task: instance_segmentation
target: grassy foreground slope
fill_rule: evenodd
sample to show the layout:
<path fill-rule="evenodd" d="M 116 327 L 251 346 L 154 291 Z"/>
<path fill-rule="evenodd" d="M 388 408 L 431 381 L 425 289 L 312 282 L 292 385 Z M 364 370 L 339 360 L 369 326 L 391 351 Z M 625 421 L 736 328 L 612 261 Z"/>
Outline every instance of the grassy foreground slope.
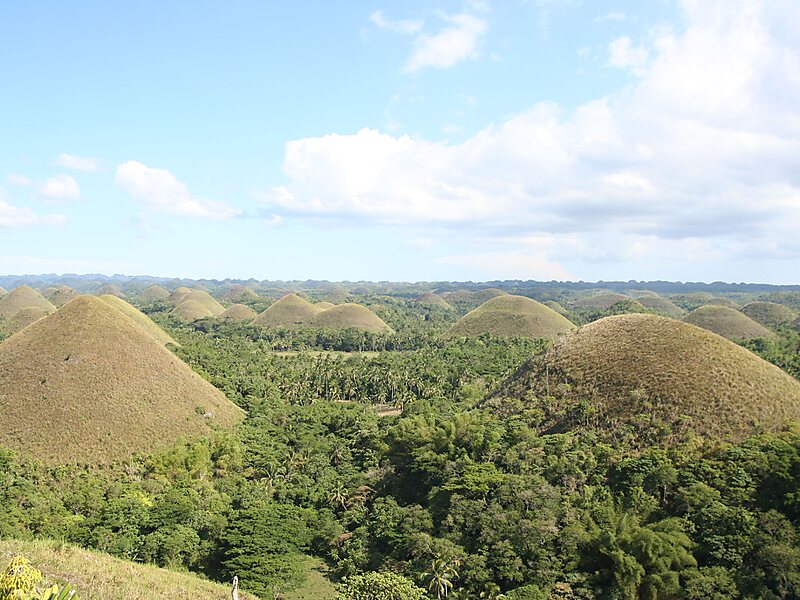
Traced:
<path fill-rule="evenodd" d="M 85 550 L 56 542 L 40 541 L 0 540 L 0 565 L 4 566 L 16 555 L 22 555 L 29 559 L 34 566 L 42 572 L 47 582 L 67 581 L 75 587 L 81 600 L 130 600 L 181 599 L 225 600 L 231 597 L 230 586 L 204 580 L 192 574 L 175 572 L 154 566 L 129 562 L 104 553 Z M 257 600 L 256 596 L 239 591 L 240 600 Z"/>
<path fill-rule="evenodd" d="M 147 316 L 124 300 L 114 295 L 101 295 L 99 298 L 132 319 L 136 323 L 145 331 L 152 335 L 156 340 L 165 345 L 170 343 L 177 345 L 177 342 Z"/>
<path fill-rule="evenodd" d="M 566 412 L 554 417 L 561 429 L 581 423 L 606 431 L 634 423 L 644 415 L 652 415 L 679 429 L 686 429 L 718 439 L 737 440 L 758 432 L 780 430 L 788 421 L 800 420 L 800 383 L 780 369 L 730 341 L 693 325 L 654 315 L 632 314 L 608 317 L 587 325 L 557 341 L 548 352 L 530 362 L 505 384 L 502 395 L 519 398 L 542 398 L 551 394 L 584 409 L 575 413 Z"/>
<path fill-rule="evenodd" d="M 109 463 L 172 442 L 179 437 L 206 433 L 214 426 L 232 426 L 244 414 L 219 391 L 193 371 L 133 320 L 97 297 L 80 296 L 52 314 L 32 324 L 0 344 L 0 444 L 50 463 Z"/>
<path fill-rule="evenodd" d="M 573 329 L 574 325 L 562 315 L 547 306 L 527 297 L 511 295 L 503 295 L 492 298 L 457 321 L 447 333 L 447 337 L 476 336 L 490 334 L 502 337 L 520 337 L 541 338 L 552 337 Z"/>

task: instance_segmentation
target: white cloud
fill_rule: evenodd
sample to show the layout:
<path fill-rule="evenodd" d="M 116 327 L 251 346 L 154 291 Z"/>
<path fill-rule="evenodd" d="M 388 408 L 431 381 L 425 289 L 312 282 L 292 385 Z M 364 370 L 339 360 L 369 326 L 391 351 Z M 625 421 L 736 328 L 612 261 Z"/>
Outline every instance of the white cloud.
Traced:
<path fill-rule="evenodd" d="M 409 73 L 415 73 L 425 68 L 447 69 L 462 61 L 477 58 L 480 53 L 480 45 L 487 28 L 486 20 L 468 13 L 463 13 L 454 15 L 441 15 L 448 24 L 434 35 L 421 34 L 413 41 L 414 51 L 402 70 Z"/>
<path fill-rule="evenodd" d="M 17 174 L 10 174 L 7 176 L 7 180 L 10 184 L 18 186 L 25 187 L 32 185 L 32 181 L 27 177 L 23 175 Z"/>
<path fill-rule="evenodd" d="M 70 154 L 63 153 L 58 156 L 56 162 L 57 164 L 66 168 L 88 172 L 96 172 L 100 170 L 100 161 L 97 159 L 78 156 Z"/>
<path fill-rule="evenodd" d="M 543 232 L 577 238 L 560 262 L 592 257 L 597 247 L 588 241 L 600 235 L 621 246 L 649 243 L 659 252 L 673 252 L 678 244 L 716 256 L 712 248 L 729 256 L 744 247 L 750 255 L 800 256 L 800 176 L 800 4 L 782 0 L 761 3 L 750 0 L 684 0 L 681 33 L 657 32 L 648 47 L 635 47 L 630 41 L 617 43 L 616 65 L 639 70 L 640 80 L 616 94 L 591 101 L 569 112 L 547 101 L 484 129 L 460 143 L 447 143 L 365 129 L 349 135 L 333 134 L 288 142 L 284 162 L 285 182 L 259 195 L 277 215 L 358 218 L 365 222 L 442 226 L 511 237 Z M 546 249 L 532 255 L 547 260 L 558 252 Z"/>
<path fill-rule="evenodd" d="M 548 258 L 544 255 L 522 251 L 513 251 L 509 252 L 501 252 L 481 253 L 451 256 L 436 259 L 438 263 L 456 265 L 469 268 L 471 272 L 468 277 L 475 280 L 498 279 L 543 280 L 576 280 L 575 276 L 568 272 L 564 267 Z"/>
<path fill-rule="evenodd" d="M 128 161 L 117 166 L 115 183 L 127 192 L 136 200 L 158 212 L 175 215 L 217 219 L 224 219 L 236 216 L 237 212 L 226 204 L 201 198 L 191 194 L 186 185 L 165 169 L 152 168 L 136 161 Z"/>
<path fill-rule="evenodd" d="M 75 200 L 79 199 L 81 194 L 79 185 L 75 179 L 67 175 L 57 175 L 47 179 L 39 185 L 39 191 L 41 196 L 46 199 L 58 201 L 63 200 Z"/>
<path fill-rule="evenodd" d="M 61 214 L 55 214 L 39 215 L 29 208 L 15 206 L 6 201 L 5 191 L 0 187 L 0 228 L 17 228 L 46 225 L 58 225 L 63 224 L 66 220 L 65 216 Z"/>
<path fill-rule="evenodd" d="M 419 32 L 424 25 L 424 20 L 391 20 L 387 19 L 382 11 L 375 11 L 370 15 L 369 20 L 379 28 L 402 34 L 413 34 Z"/>
<path fill-rule="evenodd" d="M 609 54 L 608 65 L 623 69 L 629 69 L 637 75 L 641 76 L 645 73 L 645 69 L 649 55 L 648 49 L 642 46 L 636 47 L 628 36 L 622 36 L 612 40 L 609 44 Z"/>
<path fill-rule="evenodd" d="M 435 240 L 430 237 L 418 237 L 416 238 L 410 239 L 405 242 L 405 245 L 414 249 L 423 250 L 427 251 L 432 249 L 435 244 Z"/>
<path fill-rule="evenodd" d="M 630 17 L 625 13 L 620 11 L 611 11 L 613 12 L 606 13 L 598 16 L 593 20 L 597 23 L 608 22 L 623 22 L 629 20 Z"/>

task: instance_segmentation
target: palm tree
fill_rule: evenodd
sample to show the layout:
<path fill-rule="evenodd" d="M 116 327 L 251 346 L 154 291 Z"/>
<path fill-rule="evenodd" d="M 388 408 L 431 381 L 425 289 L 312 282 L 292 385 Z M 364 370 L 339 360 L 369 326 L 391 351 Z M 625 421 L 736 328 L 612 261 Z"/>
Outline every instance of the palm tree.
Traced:
<path fill-rule="evenodd" d="M 456 568 L 458 565 L 458 561 L 451 562 L 441 558 L 434 558 L 429 571 L 422 575 L 428 579 L 428 589 L 435 594 L 438 600 L 446 598 L 453 587 L 453 580 L 459 577 Z"/>

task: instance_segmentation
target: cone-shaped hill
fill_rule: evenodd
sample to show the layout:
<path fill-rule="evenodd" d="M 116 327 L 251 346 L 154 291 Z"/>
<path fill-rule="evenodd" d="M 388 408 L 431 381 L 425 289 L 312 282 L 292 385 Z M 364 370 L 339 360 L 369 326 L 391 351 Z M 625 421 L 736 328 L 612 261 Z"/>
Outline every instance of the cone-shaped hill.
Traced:
<path fill-rule="evenodd" d="M 234 285 L 227 290 L 223 295 L 223 298 L 228 301 L 235 302 L 242 302 L 250 300 L 255 300 L 259 298 L 258 294 L 251 288 L 245 285 Z"/>
<path fill-rule="evenodd" d="M 38 307 L 28 307 L 20 310 L 12 317 L 8 321 L 5 325 L 5 329 L 7 333 L 12 334 L 17 332 L 23 329 L 29 325 L 50 314 L 48 311 Z"/>
<path fill-rule="evenodd" d="M 661 315 L 673 318 L 679 318 L 685 314 L 683 310 L 668 299 L 653 293 L 642 295 L 637 298 L 638 302 L 646 308 Z"/>
<path fill-rule="evenodd" d="M 62 306 L 80 294 L 77 291 L 68 286 L 60 286 L 51 290 L 49 294 L 46 294 L 47 300 L 57 307 Z"/>
<path fill-rule="evenodd" d="M 587 325 L 557 341 L 547 353 L 532 360 L 506 382 L 499 395 L 519 398 L 555 395 L 561 412 L 548 415 L 554 431 L 566 429 L 579 422 L 613 434 L 620 426 L 635 424 L 644 413 L 666 422 L 676 432 L 692 431 L 718 439 L 738 440 L 755 432 L 778 430 L 788 421 L 800 419 L 800 383 L 783 371 L 743 348 L 717 335 L 683 322 L 654 315 L 635 314 L 607 317 Z M 576 409 L 587 404 L 591 407 L 590 414 L 570 412 L 568 402 Z"/>
<path fill-rule="evenodd" d="M 99 288 L 94 294 L 98 296 L 109 295 L 115 296 L 119 298 L 124 298 L 124 295 L 120 289 L 115 285 L 111 284 L 107 284 Z"/>
<path fill-rule="evenodd" d="M 550 300 L 543 303 L 544 305 L 558 313 L 563 316 L 567 316 L 568 312 L 560 303 L 552 300 Z"/>
<path fill-rule="evenodd" d="M 292 328 L 311 324 L 313 319 L 322 309 L 296 294 L 291 293 L 284 296 L 271 305 L 253 320 L 253 324 L 264 327 L 275 327 Z"/>
<path fill-rule="evenodd" d="M 469 337 L 490 334 L 502 337 L 550 338 L 575 328 L 570 321 L 550 308 L 530 298 L 513 295 L 503 295 L 491 299 L 458 320 L 446 334 L 449 337 L 465 336 Z"/>
<path fill-rule="evenodd" d="M 326 310 L 335 306 L 335 304 L 331 302 L 326 301 L 322 301 L 314 304 L 315 307 L 319 310 Z"/>
<path fill-rule="evenodd" d="M 247 306 L 242 304 L 233 304 L 224 311 L 219 317 L 220 319 L 225 320 L 250 322 L 258 315 L 254 310 Z"/>
<path fill-rule="evenodd" d="M 107 463 L 172 442 L 178 437 L 207 433 L 213 424 L 225 427 L 236 424 L 243 412 L 122 312 L 96 297 L 80 296 L 49 316 L 27 327 L 0 345 L 0 444 L 52 463 Z"/>
<path fill-rule="evenodd" d="M 0 297 L 5 296 L 8 292 L 5 288 L 1 287 L 0 288 Z"/>
<path fill-rule="evenodd" d="M 225 309 L 222 305 L 207 292 L 202 290 L 185 288 L 179 288 L 170 295 L 169 301 L 173 303 L 176 307 L 188 301 L 194 301 L 202 305 L 214 316 L 222 314 Z"/>
<path fill-rule="evenodd" d="M 201 303 L 196 300 L 191 299 L 180 302 L 168 313 L 179 320 L 186 322 L 192 322 L 203 318 L 214 317 L 213 313 Z"/>
<path fill-rule="evenodd" d="M 163 287 L 159 285 L 151 285 L 140 292 L 137 297 L 141 302 L 152 303 L 154 302 L 167 301 L 171 294 Z"/>
<path fill-rule="evenodd" d="M 320 312 L 313 318 L 312 326 L 335 329 L 347 329 L 351 328 L 374 333 L 393 333 L 393 329 L 367 307 L 359 304 L 344 303 Z"/>
<path fill-rule="evenodd" d="M 6 295 L 0 298 L 0 317 L 7 319 L 11 318 L 20 310 L 24 308 L 37 307 L 49 312 L 55 311 L 56 307 L 47 300 L 36 290 L 26 285 L 23 285 L 16 288 Z"/>
<path fill-rule="evenodd" d="M 683 321 L 697 326 L 732 340 L 745 340 L 759 338 L 767 338 L 774 337 L 773 333 L 746 315 L 735 309 L 718 305 L 706 305 L 696 309 L 684 317 Z"/>
<path fill-rule="evenodd" d="M 426 307 L 436 307 L 450 310 L 454 307 L 440 296 L 432 292 L 425 292 L 414 299 L 416 303 Z"/>
<path fill-rule="evenodd" d="M 792 322 L 798 315 L 788 306 L 771 302 L 761 301 L 755 301 L 747 304 L 740 309 L 742 313 L 746 315 L 755 321 L 767 327 L 776 327 Z"/>
<path fill-rule="evenodd" d="M 498 296 L 507 295 L 507 292 L 496 288 L 487 288 L 475 291 L 463 290 L 457 290 L 448 294 L 444 297 L 447 303 L 451 305 L 462 309 L 467 308 L 471 309 L 479 306 L 491 299 Z"/>
<path fill-rule="evenodd" d="M 132 320 L 161 344 L 173 344 L 178 345 L 176 341 L 164 331 L 146 315 L 128 303 L 124 300 L 112 295 L 104 295 L 99 298 L 132 319 Z"/>
<path fill-rule="evenodd" d="M 605 310 L 618 303 L 629 300 L 629 297 L 618 293 L 610 292 L 601 292 L 590 296 L 576 300 L 573 304 L 574 308 L 594 310 Z"/>

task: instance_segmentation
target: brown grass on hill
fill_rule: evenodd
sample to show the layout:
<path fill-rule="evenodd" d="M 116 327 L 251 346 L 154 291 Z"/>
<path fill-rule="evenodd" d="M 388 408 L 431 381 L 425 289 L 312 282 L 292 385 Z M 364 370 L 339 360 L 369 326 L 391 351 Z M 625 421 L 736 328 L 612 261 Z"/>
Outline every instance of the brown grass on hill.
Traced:
<path fill-rule="evenodd" d="M 451 309 L 454 307 L 440 296 L 432 292 L 425 292 L 415 298 L 415 302 L 421 305 L 429 307 L 437 307 L 447 309 Z"/>
<path fill-rule="evenodd" d="M 706 305 L 696 309 L 684 317 L 683 321 L 697 326 L 732 340 L 745 340 L 759 338 L 769 338 L 774 337 L 773 333 L 744 314 L 735 309 L 717 305 Z"/>
<path fill-rule="evenodd" d="M 62 306 L 80 294 L 75 290 L 68 286 L 60 286 L 56 288 L 53 288 L 49 294 L 44 294 L 47 298 L 54 306 L 58 307 Z"/>
<path fill-rule="evenodd" d="M 466 308 L 471 309 L 477 307 L 491 299 L 498 296 L 507 295 L 507 292 L 496 288 L 487 288 L 475 291 L 463 290 L 458 290 L 441 295 L 448 304 L 462 309 Z"/>
<path fill-rule="evenodd" d="M 1 287 L 0 288 L 0 297 L 1 297 L 7 294 L 8 292 L 5 288 Z"/>
<path fill-rule="evenodd" d="M 204 306 L 213 316 L 217 316 L 223 313 L 225 309 L 222 305 L 207 292 L 201 290 L 184 288 L 180 288 L 170 295 L 170 302 L 177 306 L 188 301 L 194 301 Z"/>
<path fill-rule="evenodd" d="M 180 303 L 186 296 L 192 292 L 191 288 L 181 286 L 177 288 L 172 292 L 170 294 L 168 299 L 171 304 L 176 305 Z"/>
<path fill-rule="evenodd" d="M 720 306 L 739 310 L 739 304 L 732 300 L 728 298 L 720 297 L 712 297 L 705 302 L 706 305 L 715 306 Z"/>
<path fill-rule="evenodd" d="M 37 307 L 49 312 L 55 311 L 56 307 L 47 300 L 36 290 L 26 285 L 23 285 L 16 288 L 6 295 L 0 298 L 0 318 L 9 319 L 15 315 L 18 311 L 24 308 Z"/>
<path fill-rule="evenodd" d="M 232 302 L 241 302 L 251 300 L 255 300 L 259 298 L 259 295 L 251 288 L 245 285 L 234 285 L 227 290 L 223 295 L 223 299 Z"/>
<path fill-rule="evenodd" d="M 595 310 L 605 310 L 618 303 L 629 300 L 629 297 L 618 293 L 610 292 L 601 292 L 590 296 L 579 299 L 572 303 L 575 308 Z"/>
<path fill-rule="evenodd" d="M 4 329 L 8 334 L 12 334 L 22 330 L 29 325 L 50 314 L 48 311 L 38 307 L 29 307 L 20 310 L 6 323 Z"/>
<path fill-rule="evenodd" d="M 747 304 L 740 309 L 742 313 L 746 315 L 755 321 L 767 327 L 777 327 L 791 322 L 799 315 L 786 305 L 763 301 L 755 301 Z"/>
<path fill-rule="evenodd" d="M 550 300 L 543 303 L 544 305 L 565 317 L 568 315 L 568 311 L 559 303 L 552 300 Z"/>
<path fill-rule="evenodd" d="M 224 311 L 219 317 L 220 319 L 225 320 L 251 322 L 258 314 L 251 308 L 242 304 L 233 304 Z"/>
<path fill-rule="evenodd" d="M 334 303 L 326 301 L 321 301 L 314 304 L 314 305 L 319 311 L 334 307 L 335 305 Z"/>
<path fill-rule="evenodd" d="M 95 293 L 96 296 L 109 295 L 115 296 L 119 298 L 124 298 L 124 295 L 120 289 L 116 285 L 110 284 L 106 284 L 99 288 Z"/>
<path fill-rule="evenodd" d="M 254 319 L 252 324 L 264 327 L 273 327 L 292 328 L 310 324 L 314 318 L 322 309 L 296 294 L 292 293 L 284 296 L 271 305 Z"/>
<path fill-rule="evenodd" d="M 574 325 L 569 320 L 548 307 L 530 298 L 513 295 L 504 295 L 492 298 L 457 321 L 446 334 L 447 337 L 465 336 L 470 337 L 488 334 L 504 337 L 550 338 L 573 329 Z"/>
<path fill-rule="evenodd" d="M 318 287 L 315 291 L 315 297 L 321 297 L 335 303 L 346 303 L 350 296 L 350 293 L 348 289 L 339 284 L 328 284 Z"/>
<path fill-rule="evenodd" d="M 140 327 L 160 343 L 165 345 L 170 344 L 179 345 L 175 340 L 164 331 L 146 315 L 128 303 L 124 300 L 112 295 L 104 295 L 99 298 L 104 301 L 124 314 L 131 319 Z"/>
<path fill-rule="evenodd" d="M 148 303 L 166 301 L 170 298 L 170 294 L 167 289 L 159 285 L 152 285 L 141 291 L 137 296 L 137 299 L 142 302 Z"/>
<path fill-rule="evenodd" d="M 178 599 L 227 600 L 231 598 L 231 585 L 212 582 L 186 572 L 176 572 L 150 565 L 126 561 L 104 553 L 86 550 L 59 542 L 45 541 L 0 540 L 0 568 L 4 567 L 14 556 L 24 555 L 43 575 L 47 584 L 65 581 L 71 584 L 78 592 L 77 596 L 82 600 L 133 600 Z M 240 600 L 257 600 L 256 596 L 240 591 Z"/>
<path fill-rule="evenodd" d="M 174 442 L 177 437 L 206 434 L 214 426 L 229 427 L 241 419 L 243 412 L 122 312 L 94 296 L 79 296 L 53 314 L 27 327 L 0 344 L 0 444 L 48 463 L 109 463 Z"/>
<path fill-rule="evenodd" d="M 212 312 L 197 300 L 189 299 L 190 300 L 185 300 L 176 305 L 169 313 L 172 316 L 184 322 L 192 322 L 204 318 L 212 317 L 214 316 Z"/>
<path fill-rule="evenodd" d="M 673 318 L 679 318 L 685 314 L 685 311 L 669 300 L 663 297 L 653 293 L 637 297 L 638 302 L 648 309 L 656 313 Z"/>
<path fill-rule="evenodd" d="M 367 307 L 359 304 L 345 303 L 320 312 L 312 319 L 312 325 L 320 327 L 336 329 L 345 329 L 352 328 L 374 333 L 393 333 L 393 329 Z"/>
<path fill-rule="evenodd" d="M 552 411 L 550 425 L 556 430 L 583 425 L 613 433 L 619 426 L 636 424 L 643 416 L 663 420 L 677 432 L 690 431 L 717 439 L 738 440 L 757 432 L 778 430 L 791 420 L 800 419 L 800 383 L 783 371 L 743 348 L 719 336 L 687 323 L 654 315 L 635 314 L 608 317 L 585 326 L 558 340 L 547 353 L 532 360 L 506 383 L 500 395 L 527 399 L 555 397 L 541 406 Z"/>

